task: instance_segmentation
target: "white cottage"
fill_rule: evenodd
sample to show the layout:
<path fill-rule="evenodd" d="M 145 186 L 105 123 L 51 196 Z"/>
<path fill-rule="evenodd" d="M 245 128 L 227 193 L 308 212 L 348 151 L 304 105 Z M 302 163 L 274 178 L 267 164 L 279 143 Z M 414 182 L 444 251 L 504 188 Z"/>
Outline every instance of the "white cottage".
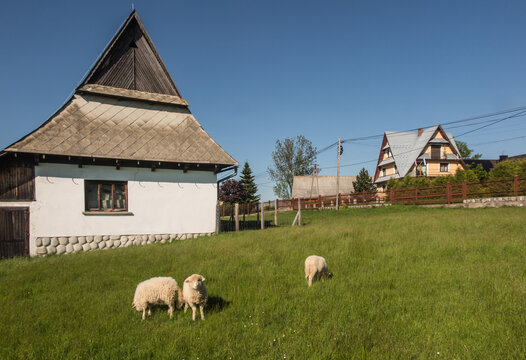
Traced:
<path fill-rule="evenodd" d="M 133 11 L 69 101 L 37 129 L 0 152 L 0 258 L 21 255 L 41 255 L 135 245 L 210 234 L 216 231 L 217 175 L 222 172 L 237 169 L 238 163 L 207 134 L 192 114 L 169 74 L 136 12 Z"/>

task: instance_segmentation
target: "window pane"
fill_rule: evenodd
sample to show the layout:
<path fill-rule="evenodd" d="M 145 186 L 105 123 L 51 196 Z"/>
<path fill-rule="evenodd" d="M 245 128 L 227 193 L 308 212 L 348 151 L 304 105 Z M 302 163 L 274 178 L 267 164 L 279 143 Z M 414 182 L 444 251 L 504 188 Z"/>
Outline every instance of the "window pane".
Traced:
<path fill-rule="evenodd" d="M 116 183 L 118 184 L 115 184 L 115 209 L 124 210 L 126 209 L 126 199 L 125 184 L 120 183 Z"/>
<path fill-rule="evenodd" d="M 89 182 L 85 181 L 86 195 L 87 210 L 97 210 L 98 208 L 98 187 L 97 183 Z"/>
<path fill-rule="evenodd" d="M 104 210 L 108 210 L 113 208 L 112 199 L 112 185 L 110 184 L 101 184 L 101 208 Z"/>

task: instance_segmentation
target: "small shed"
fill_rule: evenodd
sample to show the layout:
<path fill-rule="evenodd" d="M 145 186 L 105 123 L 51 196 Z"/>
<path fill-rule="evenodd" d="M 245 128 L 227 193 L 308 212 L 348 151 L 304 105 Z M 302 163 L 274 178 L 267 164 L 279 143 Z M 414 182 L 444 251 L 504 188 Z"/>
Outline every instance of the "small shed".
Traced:
<path fill-rule="evenodd" d="M 295 198 L 312 198 L 320 196 L 333 196 L 338 193 L 337 176 L 294 176 L 293 182 L 292 197 Z M 356 180 L 356 176 L 339 176 L 339 194 L 349 194 L 354 192 L 354 188 L 353 184 Z"/>

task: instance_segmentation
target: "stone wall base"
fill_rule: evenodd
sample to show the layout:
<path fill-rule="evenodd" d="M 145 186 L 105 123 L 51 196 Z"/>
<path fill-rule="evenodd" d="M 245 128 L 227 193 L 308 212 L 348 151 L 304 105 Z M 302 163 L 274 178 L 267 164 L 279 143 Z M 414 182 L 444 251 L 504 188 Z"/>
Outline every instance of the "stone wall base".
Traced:
<path fill-rule="evenodd" d="M 38 237 L 36 240 L 36 256 L 44 256 L 50 254 L 67 254 L 82 251 L 86 251 L 143 245 L 154 243 L 162 243 L 171 242 L 175 240 L 182 240 L 196 238 L 202 236 L 211 236 L 213 233 L 188 233 L 184 234 L 152 234 L 130 235 L 106 235 L 84 236 L 54 237 Z"/>
<path fill-rule="evenodd" d="M 491 207 L 514 206 L 520 206 L 518 207 L 526 206 L 526 196 L 519 196 L 515 197 L 509 197 L 491 198 L 473 199 L 463 200 L 464 207 L 469 208 Z"/>

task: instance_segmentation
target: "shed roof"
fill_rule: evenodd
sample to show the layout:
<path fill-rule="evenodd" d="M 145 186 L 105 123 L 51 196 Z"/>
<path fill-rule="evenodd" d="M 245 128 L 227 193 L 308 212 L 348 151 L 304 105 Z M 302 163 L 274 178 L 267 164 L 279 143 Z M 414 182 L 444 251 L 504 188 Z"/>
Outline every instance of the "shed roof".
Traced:
<path fill-rule="evenodd" d="M 292 197 L 295 198 L 306 198 L 322 196 L 329 196 L 337 194 L 337 176 L 320 176 L 316 177 L 310 176 L 294 176 L 293 182 Z M 342 194 L 349 194 L 354 192 L 353 182 L 356 181 L 356 176 L 340 176 L 339 185 L 339 192 Z"/>

